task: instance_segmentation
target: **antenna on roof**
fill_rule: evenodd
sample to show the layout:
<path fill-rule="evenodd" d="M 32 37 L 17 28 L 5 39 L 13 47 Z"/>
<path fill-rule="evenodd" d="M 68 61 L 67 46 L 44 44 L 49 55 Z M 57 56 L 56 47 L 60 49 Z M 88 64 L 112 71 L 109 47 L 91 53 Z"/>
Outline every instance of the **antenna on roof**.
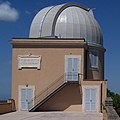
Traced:
<path fill-rule="evenodd" d="M 94 18 L 94 14 L 93 11 L 97 8 L 91 8 L 90 7 L 89 12 Z"/>

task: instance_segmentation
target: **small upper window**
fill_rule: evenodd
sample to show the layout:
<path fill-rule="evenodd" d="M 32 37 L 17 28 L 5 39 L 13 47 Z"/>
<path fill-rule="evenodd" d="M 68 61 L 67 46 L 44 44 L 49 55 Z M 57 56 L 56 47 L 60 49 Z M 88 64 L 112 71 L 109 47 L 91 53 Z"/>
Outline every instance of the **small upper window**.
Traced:
<path fill-rule="evenodd" d="M 90 68 L 98 68 L 98 51 L 96 50 L 91 50 L 89 53 L 90 64 Z"/>

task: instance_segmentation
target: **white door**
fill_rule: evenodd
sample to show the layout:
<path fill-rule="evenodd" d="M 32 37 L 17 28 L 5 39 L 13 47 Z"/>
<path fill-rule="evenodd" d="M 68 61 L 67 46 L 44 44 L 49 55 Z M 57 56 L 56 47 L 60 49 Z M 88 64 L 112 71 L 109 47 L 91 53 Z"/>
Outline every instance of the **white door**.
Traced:
<path fill-rule="evenodd" d="M 80 56 L 75 56 L 69 55 L 71 56 L 67 56 L 65 60 L 65 65 L 66 69 L 65 67 L 66 73 L 66 81 L 78 81 L 79 77 L 78 79 L 79 76 L 78 75 L 80 71 Z"/>
<path fill-rule="evenodd" d="M 20 91 L 20 110 L 27 110 L 32 107 L 32 103 L 33 104 L 31 100 L 33 99 L 33 89 L 28 87 L 23 87 L 25 88 L 21 88 Z"/>
<path fill-rule="evenodd" d="M 85 111 L 88 112 L 96 112 L 97 111 L 97 107 L 96 102 L 97 104 L 97 98 L 96 100 L 97 96 L 96 98 L 97 89 L 95 88 L 86 88 L 85 91 L 85 100 L 84 98 L 85 102 Z"/>

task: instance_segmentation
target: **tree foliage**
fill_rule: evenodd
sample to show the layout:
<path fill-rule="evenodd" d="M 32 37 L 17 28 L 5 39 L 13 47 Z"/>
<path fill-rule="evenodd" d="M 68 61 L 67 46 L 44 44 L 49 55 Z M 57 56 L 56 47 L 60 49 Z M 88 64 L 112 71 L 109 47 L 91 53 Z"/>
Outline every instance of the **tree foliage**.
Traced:
<path fill-rule="evenodd" d="M 109 90 L 107 90 L 107 96 L 112 98 L 113 100 L 113 106 L 120 117 L 120 95 L 116 93 L 112 92 Z"/>

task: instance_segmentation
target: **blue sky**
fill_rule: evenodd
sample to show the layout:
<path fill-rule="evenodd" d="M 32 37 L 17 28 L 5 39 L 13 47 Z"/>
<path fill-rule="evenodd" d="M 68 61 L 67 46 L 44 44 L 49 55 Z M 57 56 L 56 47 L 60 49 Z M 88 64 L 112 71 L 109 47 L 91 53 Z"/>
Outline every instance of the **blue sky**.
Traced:
<path fill-rule="evenodd" d="M 120 68 L 120 50 L 120 20 L 120 0 L 73 0 L 75 1 L 67 0 L 27 0 L 23 1 L 19 0 L 7 0 L 9 1 L 4 0 L 0 0 L 0 99 L 6 99 L 11 97 L 11 89 L 12 69 L 12 63 L 11 65 L 12 57 L 12 48 L 9 42 L 14 37 L 20 37 L 20 38 L 24 37 L 28 37 L 30 25 L 36 13 L 41 9 L 47 6 L 48 6 L 69 2 L 76 2 L 87 6 L 91 8 L 96 8 L 94 11 L 95 16 L 100 25 L 103 32 L 104 40 L 104 46 L 107 50 L 105 54 L 105 77 L 108 81 L 108 88 L 113 91 L 119 93 L 120 93 L 120 80 L 119 76 L 120 72 L 119 66 Z"/>

